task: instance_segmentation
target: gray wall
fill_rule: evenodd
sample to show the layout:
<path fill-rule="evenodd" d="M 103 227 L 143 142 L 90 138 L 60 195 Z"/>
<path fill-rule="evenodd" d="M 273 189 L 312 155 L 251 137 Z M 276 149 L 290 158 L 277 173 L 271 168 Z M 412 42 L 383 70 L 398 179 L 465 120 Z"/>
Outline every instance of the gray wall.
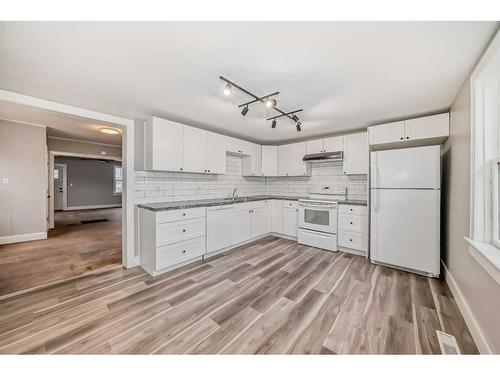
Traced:
<path fill-rule="evenodd" d="M 469 236 L 470 214 L 470 203 L 471 113 L 471 86 L 469 77 L 460 90 L 452 106 L 450 113 L 450 136 L 443 148 L 443 250 L 442 259 L 461 291 L 465 300 L 478 323 L 490 346 L 495 353 L 500 353 L 500 287 L 472 257 L 468 251 L 468 245 L 463 236 Z"/>
<path fill-rule="evenodd" d="M 119 162 L 109 160 L 105 162 L 101 162 L 97 160 L 56 156 L 53 162 L 67 165 L 67 181 L 68 185 L 67 190 L 67 207 L 73 207 L 103 205 L 120 205 L 122 201 L 122 196 L 113 194 L 114 187 L 113 182 L 113 166 L 122 164 Z"/>
<path fill-rule="evenodd" d="M 121 147 L 119 147 L 104 145 L 79 141 L 70 140 L 48 137 L 47 141 L 48 151 L 57 151 L 73 153 L 94 155 L 101 156 L 101 152 L 104 151 L 107 156 L 121 157 L 122 154 Z"/>
<path fill-rule="evenodd" d="M 46 181 L 46 129 L 42 127 L 32 126 L 8 121 L 0 120 L 0 237 L 34 233 L 46 232 L 46 201 L 47 186 Z M 4 184 L 2 179 L 8 179 L 8 183 Z"/>

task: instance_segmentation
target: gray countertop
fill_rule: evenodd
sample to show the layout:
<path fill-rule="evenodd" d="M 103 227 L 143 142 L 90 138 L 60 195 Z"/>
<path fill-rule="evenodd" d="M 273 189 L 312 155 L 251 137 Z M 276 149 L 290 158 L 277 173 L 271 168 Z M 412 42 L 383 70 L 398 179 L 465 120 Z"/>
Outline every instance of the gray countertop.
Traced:
<path fill-rule="evenodd" d="M 289 196 L 261 195 L 251 196 L 234 200 L 226 198 L 212 199 L 181 201 L 157 203 L 143 204 L 138 205 L 138 207 L 152 211 L 163 211 L 168 210 L 201 207 L 207 207 L 225 205 L 236 203 L 249 202 L 254 201 L 274 199 L 281 200 L 292 200 L 307 199 L 307 197 Z M 367 205 L 367 201 L 353 200 L 339 202 L 339 204 L 360 205 Z"/>

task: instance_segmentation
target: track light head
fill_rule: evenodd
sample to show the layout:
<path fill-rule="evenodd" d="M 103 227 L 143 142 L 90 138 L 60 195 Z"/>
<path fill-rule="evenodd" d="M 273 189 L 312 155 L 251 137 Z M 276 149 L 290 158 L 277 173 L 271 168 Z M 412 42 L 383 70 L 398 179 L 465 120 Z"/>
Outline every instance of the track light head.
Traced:
<path fill-rule="evenodd" d="M 275 129 L 276 127 L 277 121 L 274 119 L 272 122 L 272 129 Z"/>
<path fill-rule="evenodd" d="M 250 107 L 247 106 L 243 107 L 243 108 L 241 112 L 242 116 L 245 116 L 249 110 L 249 108 Z"/>
<path fill-rule="evenodd" d="M 226 85 L 223 92 L 224 94 L 224 95 L 228 96 L 230 95 L 232 90 L 232 86 L 230 84 L 226 84 Z"/>
<path fill-rule="evenodd" d="M 296 122 L 300 121 L 298 120 L 300 119 L 296 116 L 298 115 L 293 114 L 292 119 Z"/>
<path fill-rule="evenodd" d="M 269 108 L 275 107 L 277 105 L 277 101 L 274 99 L 267 98 L 265 102 L 266 107 Z"/>
<path fill-rule="evenodd" d="M 297 131 L 301 131 L 301 123 L 299 120 L 296 124 L 296 127 Z"/>

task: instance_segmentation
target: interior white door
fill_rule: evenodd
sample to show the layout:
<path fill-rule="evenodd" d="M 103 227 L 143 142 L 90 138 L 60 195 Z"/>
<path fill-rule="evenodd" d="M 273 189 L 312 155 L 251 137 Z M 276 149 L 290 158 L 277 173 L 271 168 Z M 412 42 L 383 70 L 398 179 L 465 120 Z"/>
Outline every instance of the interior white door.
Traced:
<path fill-rule="evenodd" d="M 434 146 L 419 147 L 391 150 L 372 152 L 370 156 L 371 158 L 371 188 L 403 188 L 440 189 L 440 145 Z"/>
<path fill-rule="evenodd" d="M 439 274 L 440 247 L 440 190 L 383 189 L 371 189 L 371 257 L 375 261 L 437 275 Z"/>
<path fill-rule="evenodd" d="M 53 177 L 54 179 L 54 210 L 64 210 L 64 191 L 66 188 L 64 181 L 66 180 L 65 175 L 65 167 L 61 164 L 55 164 L 54 167 Z"/>
<path fill-rule="evenodd" d="M 182 156 L 183 154 L 182 163 L 183 172 L 206 173 L 206 158 L 205 154 L 206 144 L 206 131 L 188 126 L 184 126 L 182 140 L 183 138 Z"/>

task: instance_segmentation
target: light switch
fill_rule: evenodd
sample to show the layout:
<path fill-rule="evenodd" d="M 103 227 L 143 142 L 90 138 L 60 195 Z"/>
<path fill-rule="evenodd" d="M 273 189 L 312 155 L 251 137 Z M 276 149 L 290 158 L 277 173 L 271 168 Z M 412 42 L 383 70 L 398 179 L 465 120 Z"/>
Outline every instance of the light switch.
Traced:
<path fill-rule="evenodd" d="M 9 184 L 9 179 L 7 178 L 2 178 L 2 184 L 6 185 Z"/>

